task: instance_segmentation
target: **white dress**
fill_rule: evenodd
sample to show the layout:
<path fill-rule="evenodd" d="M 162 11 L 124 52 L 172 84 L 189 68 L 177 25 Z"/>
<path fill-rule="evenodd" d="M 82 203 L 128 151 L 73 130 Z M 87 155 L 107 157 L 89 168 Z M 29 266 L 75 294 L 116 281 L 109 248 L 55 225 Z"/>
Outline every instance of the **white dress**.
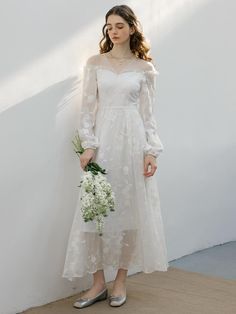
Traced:
<path fill-rule="evenodd" d="M 94 160 L 108 172 L 106 176 L 115 194 L 115 211 L 106 216 L 102 237 L 97 234 L 95 223 L 91 221 L 85 223 L 82 218 L 80 208 L 80 191 L 68 242 L 64 268 L 62 276 L 71 281 L 76 277 L 82 277 L 89 273 L 93 273 L 100 269 L 121 268 L 128 269 L 134 267 L 146 273 L 157 271 L 164 271 L 168 269 L 167 251 L 160 206 L 159 194 L 155 175 L 150 177 L 143 176 L 145 154 L 151 154 L 157 158 L 163 150 L 163 145 L 157 133 L 157 124 L 154 117 L 156 85 L 156 79 L 158 72 L 152 63 L 135 57 L 127 62 L 121 67 L 111 61 L 107 53 L 90 57 L 84 67 L 82 103 L 80 113 L 79 133 L 83 148 L 95 148 Z"/>

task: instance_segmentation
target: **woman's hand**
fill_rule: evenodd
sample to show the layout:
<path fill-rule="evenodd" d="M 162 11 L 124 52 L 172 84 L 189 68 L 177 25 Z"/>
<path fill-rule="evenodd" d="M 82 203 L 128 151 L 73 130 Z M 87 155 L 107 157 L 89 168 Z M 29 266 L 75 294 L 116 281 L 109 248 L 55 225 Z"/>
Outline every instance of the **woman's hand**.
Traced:
<path fill-rule="evenodd" d="M 144 173 L 143 173 L 145 177 L 153 176 L 153 175 L 155 172 L 157 168 L 156 159 L 157 158 L 152 155 L 146 155 L 144 158 Z M 150 171 L 149 169 L 150 167 Z"/>
<path fill-rule="evenodd" d="M 91 159 L 92 160 L 95 154 L 95 150 L 91 148 L 87 148 L 79 157 L 80 157 L 80 164 L 82 169 L 84 170 L 84 169 L 88 163 L 89 163 Z"/>

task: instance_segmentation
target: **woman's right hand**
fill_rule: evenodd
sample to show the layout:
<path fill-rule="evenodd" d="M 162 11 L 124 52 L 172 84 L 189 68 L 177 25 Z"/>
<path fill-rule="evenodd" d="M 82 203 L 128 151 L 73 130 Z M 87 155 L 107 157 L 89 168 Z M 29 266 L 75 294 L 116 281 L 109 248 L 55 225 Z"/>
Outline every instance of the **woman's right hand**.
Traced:
<path fill-rule="evenodd" d="M 82 170 L 83 168 L 83 171 L 86 166 L 94 156 L 95 154 L 95 150 L 91 148 L 87 148 L 80 156 L 80 163 Z"/>

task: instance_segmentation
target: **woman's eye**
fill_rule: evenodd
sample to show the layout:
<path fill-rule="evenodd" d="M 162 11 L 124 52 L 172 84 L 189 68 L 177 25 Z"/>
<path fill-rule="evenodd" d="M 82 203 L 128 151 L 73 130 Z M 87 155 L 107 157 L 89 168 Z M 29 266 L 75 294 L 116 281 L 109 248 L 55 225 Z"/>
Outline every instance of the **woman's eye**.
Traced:
<path fill-rule="evenodd" d="M 108 31 L 111 31 L 112 29 L 113 28 L 108 28 Z M 122 29 L 124 27 L 117 27 L 118 29 Z"/>

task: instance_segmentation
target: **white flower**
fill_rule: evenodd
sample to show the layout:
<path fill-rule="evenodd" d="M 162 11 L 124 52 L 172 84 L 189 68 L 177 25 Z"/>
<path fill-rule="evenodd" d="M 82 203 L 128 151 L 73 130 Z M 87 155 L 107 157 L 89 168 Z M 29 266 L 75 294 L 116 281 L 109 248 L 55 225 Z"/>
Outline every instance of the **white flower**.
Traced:
<path fill-rule="evenodd" d="M 87 171 L 83 176 L 81 182 L 81 209 L 83 218 L 85 222 L 91 221 L 95 220 L 97 230 L 101 236 L 104 225 L 104 217 L 108 216 L 108 211 L 114 211 L 114 204 L 115 196 L 110 184 L 107 180 L 105 176 L 100 172 L 95 176 L 91 171 Z"/>

